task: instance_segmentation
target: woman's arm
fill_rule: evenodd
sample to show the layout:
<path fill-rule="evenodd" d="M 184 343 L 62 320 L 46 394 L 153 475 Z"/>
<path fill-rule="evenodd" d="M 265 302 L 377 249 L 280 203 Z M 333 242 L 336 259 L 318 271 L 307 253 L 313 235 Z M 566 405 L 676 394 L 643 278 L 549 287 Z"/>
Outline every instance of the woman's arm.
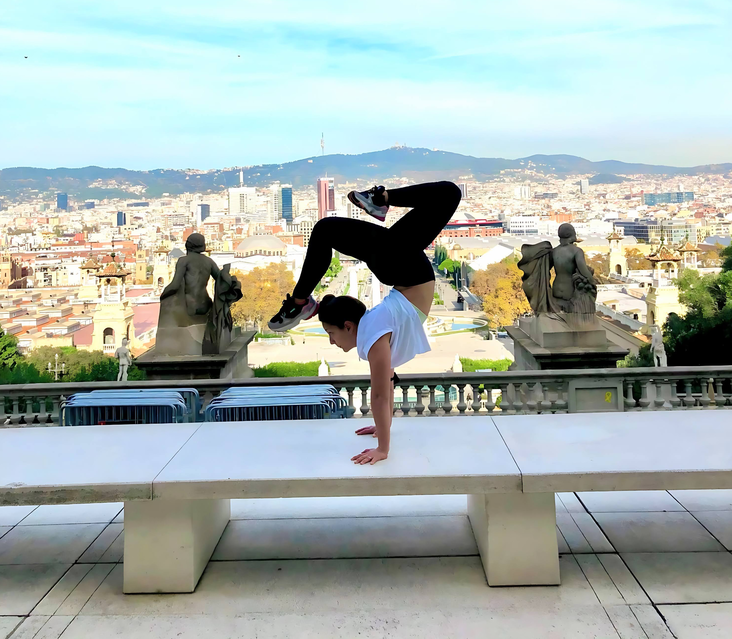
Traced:
<path fill-rule="evenodd" d="M 374 463 L 387 458 L 390 445 L 390 433 L 393 411 L 393 392 L 390 343 L 391 333 L 387 333 L 378 339 L 370 349 L 368 355 L 371 373 L 371 408 L 375 423 L 378 445 L 377 449 L 368 449 L 351 459 L 358 464 Z"/>
<path fill-rule="evenodd" d="M 376 438 L 376 426 L 372 425 L 370 426 L 364 426 L 356 429 L 356 435 L 372 435 Z M 391 389 L 391 405 L 394 406 L 394 385 L 392 382 Z M 389 374 L 389 382 L 394 378 L 394 369 L 392 368 Z M 392 409 L 392 415 L 395 413 Z"/>
<path fill-rule="evenodd" d="M 358 435 L 367 435 L 371 434 L 373 437 L 377 437 L 376 429 L 375 425 L 370 425 L 372 426 L 361 427 L 354 432 Z M 395 386 L 393 382 L 390 387 L 391 391 L 390 400 L 390 404 L 393 408 L 394 404 Z M 391 368 L 390 375 L 390 381 L 393 379 L 395 371 Z"/>

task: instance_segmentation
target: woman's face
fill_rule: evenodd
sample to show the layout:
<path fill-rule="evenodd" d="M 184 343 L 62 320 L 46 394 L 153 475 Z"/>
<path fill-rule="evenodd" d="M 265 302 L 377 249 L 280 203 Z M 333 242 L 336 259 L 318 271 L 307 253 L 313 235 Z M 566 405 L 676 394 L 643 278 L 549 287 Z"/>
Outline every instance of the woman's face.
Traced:
<path fill-rule="evenodd" d="M 343 328 L 323 322 L 322 325 L 329 337 L 331 343 L 341 348 L 344 352 L 348 352 L 356 346 L 357 326 L 352 322 L 346 321 Z"/>

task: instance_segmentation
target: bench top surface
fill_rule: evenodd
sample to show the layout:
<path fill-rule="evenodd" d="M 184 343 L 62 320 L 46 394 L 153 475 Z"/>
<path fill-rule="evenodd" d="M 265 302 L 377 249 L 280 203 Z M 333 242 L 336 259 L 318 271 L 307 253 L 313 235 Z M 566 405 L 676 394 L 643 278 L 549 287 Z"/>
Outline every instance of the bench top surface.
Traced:
<path fill-rule="evenodd" d="M 154 481 L 154 497 L 177 498 L 327 496 L 398 494 L 428 494 L 520 491 L 520 473 L 492 421 L 486 418 L 446 417 L 411 417 L 393 419 L 390 458 L 385 462 L 360 466 L 353 463 L 350 458 L 367 448 L 377 447 L 377 440 L 370 436 L 356 436 L 353 430 L 368 424 L 363 420 L 314 420 L 286 422 L 230 422 L 204 424 Z"/>
<path fill-rule="evenodd" d="M 0 504 L 86 503 L 96 501 L 127 501 L 156 498 L 221 498 L 423 494 L 459 494 L 483 492 L 551 492 L 594 490 L 630 490 L 732 488 L 732 413 L 721 410 L 485 417 L 414 417 L 394 419 L 390 459 L 375 465 L 357 466 L 349 459 L 364 449 L 377 446 L 376 438 L 355 436 L 354 429 L 369 422 L 346 420 L 139 425 L 53 428 L 0 429 Z"/>
<path fill-rule="evenodd" d="M 524 492 L 562 492 L 567 491 L 732 488 L 732 413 L 725 410 L 694 410 L 690 411 L 654 411 L 646 412 L 509 416 L 492 418 L 522 472 Z"/>
<path fill-rule="evenodd" d="M 99 501 L 126 501 L 151 498 L 153 479 L 201 424 L 161 424 L 82 427 L 33 427 L 18 429 L 0 429 L 0 505 L 13 504 L 79 503 Z"/>

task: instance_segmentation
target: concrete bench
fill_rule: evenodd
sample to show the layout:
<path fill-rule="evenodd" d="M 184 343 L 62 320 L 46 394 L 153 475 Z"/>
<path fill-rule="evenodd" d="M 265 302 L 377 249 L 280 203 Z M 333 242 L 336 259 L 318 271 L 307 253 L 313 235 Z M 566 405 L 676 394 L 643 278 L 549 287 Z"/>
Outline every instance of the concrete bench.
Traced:
<path fill-rule="evenodd" d="M 351 422 L 331 421 L 266 422 L 16 429 L 0 430 L 0 504 L 83 503 L 105 501 L 125 501 L 124 592 L 192 592 L 229 520 L 231 498 L 255 498 L 459 494 L 471 495 L 473 525 L 490 585 L 534 583 L 541 571 L 540 583 L 557 583 L 559 578 L 554 521 L 541 532 L 532 523 L 537 497 L 522 495 L 520 472 L 490 419 L 436 418 L 407 418 L 396 421 L 392 436 L 393 456 L 385 464 L 354 466 L 349 457 L 376 442 L 373 438 L 355 436 Z M 548 522 L 554 511 L 554 502 L 546 503 Z"/>
<path fill-rule="evenodd" d="M 354 436 L 351 423 L 324 421 L 225 423 L 11 429 L 0 431 L 0 504 L 44 504 L 125 501 L 124 592 L 192 592 L 230 518 L 229 499 L 252 498 L 454 494 L 467 494 L 469 516 L 490 586 L 559 584 L 559 571 L 554 492 L 732 488 L 732 423 L 726 411 L 698 411 L 514 416 L 490 418 L 440 417 L 394 419 L 391 459 L 372 466 L 354 466 L 349 458 L 376 440 Z"/>

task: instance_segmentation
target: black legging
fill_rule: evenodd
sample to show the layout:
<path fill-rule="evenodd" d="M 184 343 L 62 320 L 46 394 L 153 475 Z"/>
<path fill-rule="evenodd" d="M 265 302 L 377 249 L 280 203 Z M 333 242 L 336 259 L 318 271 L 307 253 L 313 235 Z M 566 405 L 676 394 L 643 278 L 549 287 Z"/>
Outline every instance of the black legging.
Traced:
<path fill-rule="evenodd" d="M 300 277 L 292 296 L 303 300 L 309 296 L 329 268 L 333 249 L 364 262 L 382 283 L 393 286 L 412 286 L 435 280 L 432 266 L 424 251 L 435 239 L 453 215 L 461 199 L 461 190 L 453 182 L 437 182 L 410 186 L 393 190 L 388 188 L 388 206 L 414 207 L 390 228 L 360 220 L 335 217 L 323 218 L 314 226 Z"/>

